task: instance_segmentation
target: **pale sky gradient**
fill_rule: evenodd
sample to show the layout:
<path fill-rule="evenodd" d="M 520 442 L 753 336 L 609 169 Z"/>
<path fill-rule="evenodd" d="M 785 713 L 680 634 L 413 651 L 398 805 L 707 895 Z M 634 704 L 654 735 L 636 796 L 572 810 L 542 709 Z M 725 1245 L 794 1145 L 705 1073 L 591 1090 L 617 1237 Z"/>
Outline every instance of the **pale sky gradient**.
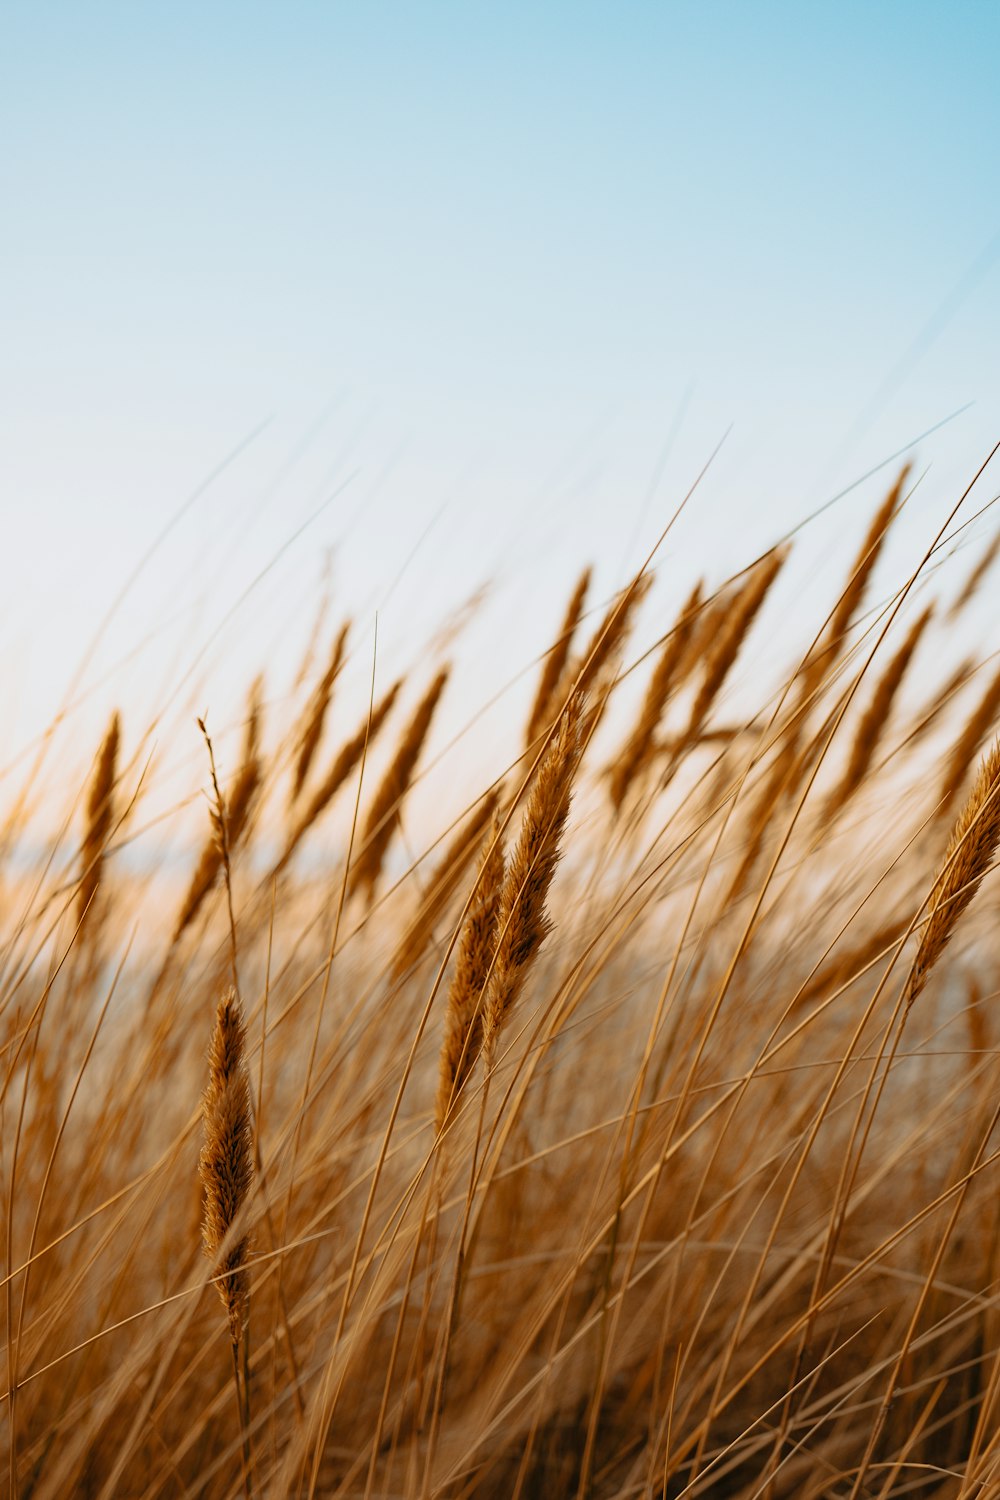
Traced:
<path fill-rule="evenodd" d="M 479 655 L 466 694 L 522 668 L 546 641 L 581 561 L 595 559 L 600 593 L 621 582 L 728 428 L 725 446 L 675 537 L 661 608 L 709 562 L 717 578 L 767 544 L 819 501 L 962 406 L 972 407 L 917 450 L 931 471 L 912 516 L 918 542 L 1000 435 L 1000 210 L 998 200 L 1000 5 L 971 3 L 430 4 L 36 4 L 6 7 L 0 56 L 3 232 L 0 236 L 0 482 L 6 563 L 0 619 L 4 761 L 30 741 L 54 710 L 103 612 L 170 517 L 247 435 L 269 424 L 188 511 L 125 598 L 86 676 L 93 704 L 128 698 L 141 713 L 205 647 L 198 688 L 214 704 L 265 660 L 280 678 L 306 633 L 330 548 L 334 598 L 369 626 L 377 603 L 385 669 L 413 659 L 432 622 L 490 574 L 500 586 L 470 645 Z M 861 488 L 804 540 L 804 580 L 849 551 L 883 477 Z M 431 529 L 395 590 L 391 584 L 429 524 Z M 230 612 L 283 546 L 273 570 Z"/>

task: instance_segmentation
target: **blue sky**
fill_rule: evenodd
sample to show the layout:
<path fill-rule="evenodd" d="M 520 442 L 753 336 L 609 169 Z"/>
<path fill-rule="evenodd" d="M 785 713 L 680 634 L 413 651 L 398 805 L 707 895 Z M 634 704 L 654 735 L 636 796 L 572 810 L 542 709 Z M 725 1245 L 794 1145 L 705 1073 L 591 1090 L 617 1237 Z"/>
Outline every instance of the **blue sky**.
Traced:
<path fill-rule="evenodd" d="M 288 547 L 218 650 L 275 652 L 308 622 L 324 560 L 336 545 L 335 585 L 359 615 L 380 601 L 429 524 L 433 527 L 393 595 L 383 627 L 386 653 L 413 651 L 416 631 L 494 572 L 508 592 L 496 621 L 518 666 L 541 646 L 579 563 L 595 557 L 604 591 L 618 583 L 726 430 L 732 431 L 677 545 L 685 582 L 710 546 L 720 565 L 736 566 L 823 497 L 968 402 L 973 407 L 921 447 L 927 525 L 1000 432 L 1000 209 L 997 205 L 999 7 L 991 3 L 702 4 L 541 4 L 27 5 L 6 11 L 0 70 L 2 158 L 0 481 L 14 568 L 0 627 L 0 657 L 10 668 L 2 704 L 17 745 L 58 700 L 79 646 L 163 524 L 198 484 L 262 420 L 269 426 L 184 519 L 126 599 L 100 649 L 113 689 L 135 690 L 116 665 L 133 643 L 156 631 L 164 682 L 179 626 L 197 643 L 284 545 Z M 874 491 L 852 498 L 816 546 L 849 548 Z M 523 623 L 527 606 L 542 598 L 535 630 Z"/>

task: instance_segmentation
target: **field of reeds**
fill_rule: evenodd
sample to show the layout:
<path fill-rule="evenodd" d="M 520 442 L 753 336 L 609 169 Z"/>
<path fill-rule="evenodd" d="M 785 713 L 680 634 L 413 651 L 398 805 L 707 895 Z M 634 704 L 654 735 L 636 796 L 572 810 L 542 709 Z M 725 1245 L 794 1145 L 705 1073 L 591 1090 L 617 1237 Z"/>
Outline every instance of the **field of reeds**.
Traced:
<path fill-rule="evenodd" d="M 539 644 L 528 715 L 510 727 L 511 756 L 458 806 L 441 797 L 430 837 L 407 813 L 431 764 L 465 788 L 477 772 L 439 729 L 462 636 L 429 647 L 403 681 L 383 680 L 369 634 L 336 618 L 294 684 L 253 683 L 239 727 L 191 723 L 190 794 L 204 793 L 200 838 L 181 881 L 133 858 L 156 769 L 126 704 L 110 705 L 104 740 L 82 750 L 79 783 L 44 786 L 43 751 L 4 780 L 0 1025 L 4 1336 L 2 1474 L 16 1497 L 646 1497 L 1000 1497 L 1000 1107 L 996 855 L 1000 834 L 1000 675 L 993 641 L 965 660 L 954 644 L 971 603 L 995 585 L 989 527 L 963 531 L 989 500 L 981 479 L 943 509 L 904 578 L 886 568 L 887 545 L 915 481 L 903 468 L 856 537 L 849 576 L 811 586 L 803 637 L 775 635 L 772 589 L 796 566 L 793 540 L 668 598 L 654 553 L 622 591 L 602 599 L 586 574 L 545 607 L 558 628 Z M 767 632 L 783 663 L 777 685 L 746 666 Z M 373 662 L 363 693 L 344 687 L 350 655 Z M 42 837 L 35 820 L 56 805 L 60 826 Z"/>

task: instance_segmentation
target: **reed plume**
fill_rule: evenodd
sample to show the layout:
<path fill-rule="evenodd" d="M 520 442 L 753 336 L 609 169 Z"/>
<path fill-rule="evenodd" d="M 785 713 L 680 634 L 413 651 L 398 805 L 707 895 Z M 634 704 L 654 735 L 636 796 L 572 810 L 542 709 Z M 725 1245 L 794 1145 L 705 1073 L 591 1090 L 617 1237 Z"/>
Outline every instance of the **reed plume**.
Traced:
<path fill-rule="evenodd" d="M 385 854 L 398 822 L 401 805 L 408 790 L 437 706 L 448 678 L 449 668 L 444 668 L 437 675 L 415 711 L 405 730 L 397 751 L 373 799 L 364 830 L 362 846 L 351 873 L 350 887 L 352 891 L 364 887 L 370 899 L 378 882 Z"/>
<path fill-rule="evenodd" d="M 177 942 L 198 914 L 204 901 L 212 889 L 229 853 L 237 846 L 246 831 L 253 803 L 261 782 L 262 770 L 259 749 L 260 709 L 259 686 L 255 684 L 244 734 L 240 765 L 226 796 L 220 793 L 211 810 L 212 825 L 210 836 L 204 845 L 174 927 L 173 942 Z"/>
<path fill-rule="evenodd" d="M 578 691 L 568 702 L 529 792 L 516 844 L 509 859 L 500 894 L 497 916 L 497 947 L 484 998 L 484 1049 L 488 1060 L 500 1029 L 517 999 L 535 955 L 552 927 L 546 908 L 548 892 L 561 852 L 561 839 L 568 816 L 573 782 L 583 748 L 581 729 L 583 698 Z"/>
<path fill-rule="evenodd" d="M 860 721 L 844 776 L 832 795 L 827 808 L 828 817 L 843 807 L 864 780 L 906 671 L 933 612 L 933 606 L 928 606 L 913 623 L 905 639 L 888 664 L 873 693 L 871 700 Z"/>
<path fill-rule="evenodd" d="M 98 754 L 88 793 L 86 827 L 80 855 L 81 868 L 77 900 L 78 917 L 81 923 L 90 908 L 100 883 L 104 854 L 113 823 L 113 796 L 120 739 L 120 716 L 114 712 Z"/>
<path fill-rule="evenodd" d="M 205 1252 L 220 1271 L 217 1287 L 227 1314 L 232 1344 L 240 1344 L 249 1315 L 250 1278 L 247 1266 L 250 1244 L 250 1232 L 243 1232 L 231 1243 L 232 1232 L 252 1190 L 254 1175 L 250 1089 L 245 1057 L 245 1028 L 242 1007 L 232 988 L 218 1003 L 209 1054 L 209 1078 L 203 1101 L 204 1140 L 199 1166 L 204 1192 L 203 1238 Z"/>
<path fill-rule="evenodd" d="M 981 699 L 966 724 L 947 763 L 939 793 L 940 813 L 946 812 L 959 792 L 971 764 L 985 737 L 994 728 L 1000 708 L 1000 669 L 990 681 Z"/>
<path fill-rule="evenodd" d="M 570 599 L 555 642 L 546 655 L 541 676 L 528 720 L 525 736 L 525 744 L 530 747 L 547 726 L 547 716 L 557 703 L 556 693 L 568 661 L 574 635 L 582 614 L 591 579 L 591 569 L 588 565 L 582 571 Z"/>
<path fill-rule="evenodd" d="M 847 583 L 838 600 L 828 623 L 819 641 L 807 658 L 801 673 L 801 699 L 809 699 L 838 659 L 852 622 L 862 604 L 870 578 L 875 568 L 890 526 L 898 512 L 903 491 L 912 467 L 906 463 L 884 500 L 875 512 L 855 560 Z"/>
<path fill-rule="evenodd" d="M 702 585 L 698 583 L 685 604 L 674 627 L 665 639 L 649 682 L 638 720 L 631 734 L 609 770 L 609 795 L 616 811 L 620 810 L 630 786 L 650 757 L 656 732 L 685 655 L 696 622 L 701 601 Z"/>
<path fill-rule="evenodd" d="M 943 864 L 927 903 L 929 914 L 904 990 L 906 1005 L 911 1006 L 926 985 L 930 973 L 950 941 L 959 920 L 976 893 L 994 857 L 1000 837 L 1000 744 L 998 740 L 984 756 L 970 795 L 956 822 L 948 843 Z"/>
<path fill-rule="evenodd" d="M 483 1038 L 483 994 L 496 947 L 500 902 L 504 879 L 504 856 L 498 815 L 494 810 L 481 852 L 473 898 L 467 912 L 456 950 L 455 966 L 447 998 L 444 1039 L 440 1056 L 438 1085 L 435 1102 L 435 1122 L 437 1133 L 441 1132 L 466 1080 L 480 1055 Z"/>
<path fill-rule="evenodd" d="M 949 612 L 949 620 L 954 620 L 961 611 L 970 601 L 977 591 L 984 577 L 1000 553 L 1000 530 L 998 530 L 971 571 Z"/>
<path fill-rule="evenodd" d="M 312 697 L 299 736 L 298 749 L 294 768 L 290 801 L 294 802 L 299 796 L 312 764 L 321 738 L 334 684 L 342 666 L 350 625 L 347 621 L 342 627 L 335 641 L 327 668 Z"/>
<path fill-rule="evenodd" d="M 396 681 L 371 711 L 352 738 L 341 747 L 327 774 L 314 793 L 292 831 L 278 865 L 279 870 L 288 862 L 301 839 L 323 812 L 361 759 L 367 746 L 372 743 L 392 709 L 401 687 L 401 681 Z"/>
<path fill-rule="evenodd" d="M 628 586 L 613 601 L 582 655 L 567 674 L 578 692 L 587 692 L 602 674 L 614 655 L 624 644 L 635 614 L 648 592 L 653 580 L 653 574 L 646 572 L 637 575 Z"/>
<path fill-rule="evenodd" d="M 500 798 L 499 789 L 494 789 L 480 800 L 459 826 L 434 865 L 414 916 L 402 938 L 393 961 L 392 978 L 396 981 L 413 966 L 424 952 L 436 921 L 458 887 L 467 866 L 480 844 L 483 832 L 491 820 Z"/>
<path fill-rule="evenodd" d="M 740 649 L 787 555 L 787 549 L 775 549 L 760 561 L 734 599 L 706 656 L 702 679 L 693 703 L 686 738 L 689 743 L 698 737 L 713 704 L 737 658 Z"/>

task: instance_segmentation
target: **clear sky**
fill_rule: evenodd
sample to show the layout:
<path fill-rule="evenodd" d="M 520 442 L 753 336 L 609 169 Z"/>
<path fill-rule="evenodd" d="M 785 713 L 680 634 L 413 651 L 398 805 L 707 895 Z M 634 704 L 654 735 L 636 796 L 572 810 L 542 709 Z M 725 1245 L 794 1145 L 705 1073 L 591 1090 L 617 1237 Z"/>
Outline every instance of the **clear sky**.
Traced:
<path fill-rule="evenodd" d="M 361 615 L 381 602 L 386 660 L 412 658 L 422 626 L 493 573 L 502 585 L 491 628 L 520 667 L 543 645 L 580 562 L 594 557 L 604 592 L 620 582 L 727 429 L 732 430 L 677 544 L 685 583 L 709 552 L 722 573 L 842 485 L 960 407 L 975 404 L 917 451 L 931 471 L 921 533 L 1000 433 L 1000 90 L 1000 7 L 992 1 L 838 3 L 483 4 L 36 4 L 5 7 L 0 63 L 3 230 L 0 239 L 0 475 L 6 561 L 0 620 L 2 747 L 16 751 L 51 713 L 102 613 L 172 514 L 262 421 L 267 427 L 188 511 L 122 602 L 86 680 L 111 672 L 109 693 L 136 689 L 115 663 L 149 636 L 142 681 L 167 681 L 184 631 L 189 658 L 211 640 L 220 660 L 302 639 L 331 547 L 334 592 Z M 853 541 L 874 491 L 848 499 L 822 545 Z M 281 547 L 283 555 L 218 634 L 219 624 Z M 432 528 L 394 591 L 392 582 L 428 526 Z"/>

